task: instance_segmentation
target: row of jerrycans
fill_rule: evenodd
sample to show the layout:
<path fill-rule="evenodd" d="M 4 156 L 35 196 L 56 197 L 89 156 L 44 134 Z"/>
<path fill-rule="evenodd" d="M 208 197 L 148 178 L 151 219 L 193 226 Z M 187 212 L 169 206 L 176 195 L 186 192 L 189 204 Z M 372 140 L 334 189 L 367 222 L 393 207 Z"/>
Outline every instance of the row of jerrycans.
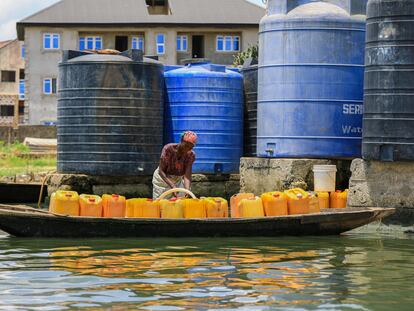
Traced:
<path fill-rule="evenodd" d="M 94 217 L 121 218 L 125 217 L 134 218 L 219 218 L 228 217 L 228 204 L 225 199 L 219 198 L 185 199 L 160 200 L 154 201 L 150 199 L 134 199 L 126 200 L 125 197 L 117 195 L 104 195 L 101 197 L 93 195 L 78 195 L 78 193 L 70 191 L 58 191 L 52 194 L 50 204 L 49 210 L 54 213 L 73 216 Z"/>
<path fill-rule="evenodd" d="M 242 193 L 235 195 L 231 198 L 231 213 L 232 217 L 237 218 L 262 217 L 269 216 L 267 217 L 294 215 L 302 214 L 319 213 L 321 209 L 330 208 L 346 208 L 348 190 L 343 191 L 337 191 L 333 193 L 324 192 L 320 193 L 307 192 L 301 189 L 297 188 L 281 192 L 271 192 L 263 194 L 260 198 L 251 193 Z"/>
<path fill-rule="evenodd" d="M 132 199 L 127 201 L 127 217 L 142 218 L 171 218 L 176 219 L 185 218 L 189 219 L 194 218 L 224 218 L 228 217 L 228 204 L 227 200 L 220 198 L 202 198 L 200 199 L 182 199 L 160 200 L 155 201 L 144 199 Z"/>
<path fill-rule="evenodd" d="M 126 201 L 125 197 L 117 195 L 103 195 L 102 197 L 94 195 L 89 195 L 83 194 L 79 196 L 77 192 L 71 191 L 58 191 L 52 194 L 50 202 L 49 211 L 54 213 L 73 216 L 96 217 L 105 217 L 110 218 L 125 217 Z"/>

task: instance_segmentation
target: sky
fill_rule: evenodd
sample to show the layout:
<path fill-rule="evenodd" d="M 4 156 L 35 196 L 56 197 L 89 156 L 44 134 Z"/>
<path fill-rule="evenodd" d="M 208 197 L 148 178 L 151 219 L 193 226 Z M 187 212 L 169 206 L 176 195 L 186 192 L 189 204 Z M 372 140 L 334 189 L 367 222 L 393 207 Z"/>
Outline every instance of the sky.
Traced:
<path fill-rule="evenodd" d="M 59 1 L 60 0 L 0 0 L 0 41 L 14 39 L 17 37 L 16 32 L 16 23 L 24 18 L 33 14 L 44 8 L 49 6 Z M 262 0 L 248 0 L 258 4 L 262 4 Z"/>

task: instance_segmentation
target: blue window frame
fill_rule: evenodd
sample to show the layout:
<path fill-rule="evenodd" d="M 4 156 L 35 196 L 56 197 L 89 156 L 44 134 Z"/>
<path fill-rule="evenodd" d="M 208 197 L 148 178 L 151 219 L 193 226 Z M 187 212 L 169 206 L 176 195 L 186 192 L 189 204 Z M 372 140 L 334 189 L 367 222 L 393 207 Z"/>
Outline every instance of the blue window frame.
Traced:
<path fill-rule="evenodd" d="M 238 36 L 226 36 L 220 35 L 216 37 L 216 51 L 221 52 L 231 52 L 240 51 L 240 37 Z"/>
<path fill-rule="evenodd" d="M 157 54 L 161 55 L 165 54 L 165 34 L 159 33 L 156 37 L 156 46 Z"/>
<path fill-rule="evenodd" d="M 44 34 L 43 35 L 43 48 L 46 49 L 53 49 L 55 50 L 60 49 L 60 34 L 54 33 L 46 33 Z"/>
<path fill-rule="evenodd" d="M 25 47 L 24 43 L 21 47 L 21 58 L 24 59 L 25 57 Z"/>
<path fill-rule="evenodd" d="M 135 36 L 137 37 L 132 37 L 132 49 L 138 49 L 144 51 L 144 38 L 141 36 Z"/>
<path fill-rule="evenodd" d="M 81 50 L 81 51 L 86 49 L 89 50 L 101 50 L 103 45 L 102 42 L 102 37 L 96 36 L 90 36 L 88 37 L 80 37 L 79 40 L 79 50 Z"/>
<path fill-rule="evenodd" d="M 187 35 L 178 35 L 177 38 L 177 51 L 184 52 L 188 51 L 187 50 L 187 45 L 188 39 Z"/>
<path fill-rule="evenodd" d="M 19 83 L 19 100 L 24 100 L 25 98 L 25 82 L 24 80 L 20 80 Z"/>
<path fill-rule="evenodd" d="M 43 93 L 46 94 L 51 94 L 52 92 L 52 84 L 51 79 L 44 79 L 43 82 Z"/>
<path fill-rule="evenodd" d="M 224 40 L 223 36 L 217 36 L 217 46 L 216 50 L 219 51 L 224 51 Z"/>
<path fill-rule="evenodd" d="M 56 94 L 57 90 L 57 80 L 54 78 L 45 78 L 43 81 L 43 94 L 49 95 L 54 94 Z"/>

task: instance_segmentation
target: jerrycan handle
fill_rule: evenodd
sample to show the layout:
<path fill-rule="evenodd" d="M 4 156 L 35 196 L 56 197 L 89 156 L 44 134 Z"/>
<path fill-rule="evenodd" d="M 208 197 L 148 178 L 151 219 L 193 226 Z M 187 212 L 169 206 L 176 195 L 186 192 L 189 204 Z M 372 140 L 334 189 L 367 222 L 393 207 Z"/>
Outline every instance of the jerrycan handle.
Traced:
<path fill-rule="evenodd" d="M 176 192 L 182 192 L 189 195 L 194 199 L 197 199 L 197 197 L 190 191 L 186 189 L 182 188 L 173 188 L 175 189 L 171 189 L 163 193 L 159 198 L 159 200 L 161 200 L 168 196 L 168 195 L 172 194 Z"/>

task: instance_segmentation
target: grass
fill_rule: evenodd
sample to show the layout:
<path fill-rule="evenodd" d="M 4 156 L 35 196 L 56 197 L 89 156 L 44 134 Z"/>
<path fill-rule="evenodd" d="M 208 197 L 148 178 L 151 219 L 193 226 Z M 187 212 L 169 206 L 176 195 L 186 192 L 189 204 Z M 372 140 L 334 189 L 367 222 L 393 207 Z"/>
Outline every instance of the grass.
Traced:
<path fill-rule="evenodd" d="M 1 141 L 0 142 L 0 177 L 20 175 L 27 174 L 44 173 L 56 170 L 56 157 L 52 156 L 36 157 L 37 158 L 30 157 L 30 149 L 26 146 L 20 143 L 7 144 Z"/>

